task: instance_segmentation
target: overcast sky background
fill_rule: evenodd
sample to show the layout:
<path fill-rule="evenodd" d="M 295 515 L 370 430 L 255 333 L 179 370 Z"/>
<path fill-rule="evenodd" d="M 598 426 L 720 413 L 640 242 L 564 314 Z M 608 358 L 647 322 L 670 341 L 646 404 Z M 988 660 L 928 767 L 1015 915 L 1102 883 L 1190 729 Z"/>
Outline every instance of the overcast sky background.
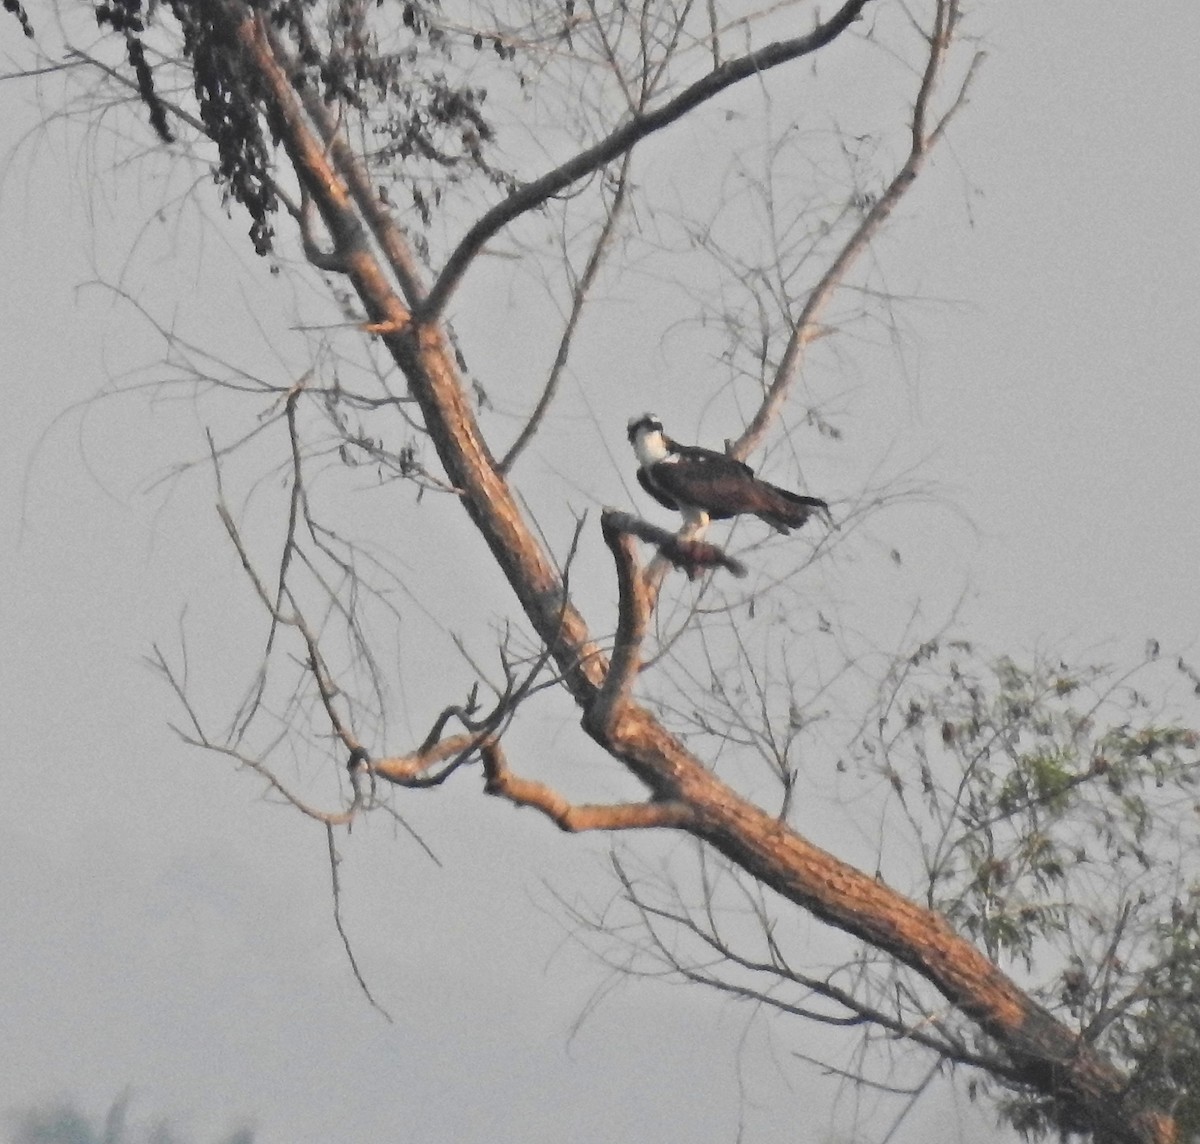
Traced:
<path fill-rule="evenodd" d="M 262 1142 L 571 1140 L 592 1144 L 845 1139 L 853 1102 L 788 1054 L 796 1038 L 702 992 L 631 982 L 589 1007 L 612 980 L 574 943 L 553 894 L 605 886 L 606 839 L 562 837 L 548 824 L 478 796 L 471 784 L 413 800 L 412 823 L 436 845 L 440 866 L 378 822 L 343 841 L 347 918 L 365 974 L 396 1024 L 383 1022 L 356 990 L 332 924 L 324 833 L 261 797 L 253 779 L 182 748 L 166 724 L 177 712 L 144 660 L 154 642 L 174 648 L 184 602 L 193 627 L 253 614 L 202 482 L 165 494 L 150 483 L 182 448 L 195 453 L 194 417 L 129 397 L 61 416 L 155 344 L 100 290 L 80 287 L 157 205 L 100 200 L 89 215 L 80 186 L 99 176 L 60 135 L 12 152 L 43 113 L 13 82 L 1 86 L 0 154 L 13 155 L 0 186 L 0 382 L 0 695 L 0 1110 L 65 1095 L 98 1112 L 130 1084 L 138 1111 L 175 1118 L 202 1140 L 247 1121 Z M 930 616 L 945 615 L 963 592 L 960 629 L 991 647 L 1132 660 L 1150 635 L 1183 652 L 1200 638 L 1200 530 L 1197 526 L 1200 327 L 1199 5 L 1166 0 L 1153 11 L 1037 0 L 975 4 L 988 58 L 968 106 L 887 239 L 931 303 L 914 307 L 902 358 L 887 377 L 862 377 L 880 425 L 945 493 L 943 506 L 919 514 L 921 535 L 897 534 L 911 575 L 930 581 Z M 623 462 L 625 416 L 679 407 L 668 342 L 630 408 L 612 409 L 608 446 Z M 895 1139 L 978 1139 L 973 1113 L 946 1094 L 920 1110 Z M 193 265 L 169 271 L 203 297 L 214 330 L 236 329 L 245 299 L 221 296 Z M 811 487 L 836 492 L 852 484 L 846 445 L 805 464 Z M 208 268 L 244 242 L 239 218 L 204 253 Z M 632 367 L 616 353 L 575 363 L 584 375 Z M 7 58 L 21 62 L 15 26 L 6 16 L 0 36 Z"/>

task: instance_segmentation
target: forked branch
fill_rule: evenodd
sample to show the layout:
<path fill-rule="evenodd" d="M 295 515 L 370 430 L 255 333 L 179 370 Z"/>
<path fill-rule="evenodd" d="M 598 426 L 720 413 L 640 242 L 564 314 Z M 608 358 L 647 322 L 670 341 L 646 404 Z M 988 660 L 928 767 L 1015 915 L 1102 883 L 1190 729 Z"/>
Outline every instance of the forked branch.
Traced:
<path fill-rule="evenodd" d="M 684 569 L 692 580 L 705 569 L 723 566 L 739 576 L 747 574 L 744 566 L 715 545 L 665 530 L 631 514 L 606 508 L 601 519 L 603 537 L 614 559 L 618 584 L 618 621 L 609 668 L 597 697 L 586 713 L 586 725 L 603 742 L 610 733 L 617 714 L 629 703 L 633 684 L 641 668 L 641 648 L 657 598 L 661 577 L 642 574 L 633 538 L 640 538 L 657 547 L 660 558 Z"/>

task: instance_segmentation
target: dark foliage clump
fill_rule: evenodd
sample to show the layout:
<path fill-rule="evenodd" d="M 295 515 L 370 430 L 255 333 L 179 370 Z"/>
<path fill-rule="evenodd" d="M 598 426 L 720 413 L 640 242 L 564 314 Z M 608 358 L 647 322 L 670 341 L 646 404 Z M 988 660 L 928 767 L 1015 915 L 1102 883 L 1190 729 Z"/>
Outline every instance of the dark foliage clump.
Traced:
<path fill-rule="evenodd" d="M 184 54 L 191 62 L 201 121 L 218 150 L 219 162 L 213 176 L 251 216 L 250 238 L 260 256 L 270 252 L 273 233 L 271 220 L 279 202 L 270 173 L 273 143 L 264 133 L 264 99 L 254 72 L 244 65 L 240 46 L 222 20 L 214 19 L 211 6 L 177 0 L 171 5 L 184 33 Z"/>
<path fill-rule="evenodd" d="M 250 235 L 258 254 L 272 250 L 273 216 L 280 202 L 272 174 L 276 137 L 271 100 L 256 69 L 245 61 L 235 28 L 240 12 L 255 12 L 287 46 L 284 62 L 297 89 L 318 92 L 325 103 L 338 103 L 360 115 L 364 128 L 382 142 L 369 160 L 374 168 L 409 186 L 419 203 L 425 200 L 418 183 L 438 197 L 442 187 L 480 172 L 493 184 L 509 186 L 510 178 L 490 166 L 484 154 L 495 133 L 482 111 L 488 90 L 452 79 L 456 48 L 475 48 L 474 40 L 453 36 L 439 24 L 436 6 L 409 0 L 397 10 L 379 17 L 371 4 L 358 0 L 259 0 L 244 8 L 202 0 L 167 0 L 158 6 L 145 0 L 100 0 L 95 7 L 97 22 L 124 38 L 127 57 L 154 130 L 165 143 L 172 140 L 167 107 L 157 89 L 145 38 L 151 20 L 173 16 L 182 32 L 182 60 L 190 68 L 200 121 L 219 153 L 213 176 L 228 198 L 246 208 L 251 218 Z M 20 0 L 2 0 L 9 9 Z"/>
<path fill-rule="evenodd" d="M 18 21 L 26 37 L 33 38 L 34 32 L 26 10 L 19 0 L 3 0 L 4 9 L 14 15 Z"/>
<path fill-rule="evenodd" d="M 155 89 L 152 69 L 147 60 L 142 35 L 145 30 L 142 12 L 142 0 L 111 0 L 111 3 L 99 3 L 95 10 L 97 22 L 101 27 L 108 26 L 124 37 L 127 56 L 135 74 L 139 93 L 148 110 L 151 124 L 162 141 L 169 143 L 174 139 L 168 125 L 166 109 Z"/>

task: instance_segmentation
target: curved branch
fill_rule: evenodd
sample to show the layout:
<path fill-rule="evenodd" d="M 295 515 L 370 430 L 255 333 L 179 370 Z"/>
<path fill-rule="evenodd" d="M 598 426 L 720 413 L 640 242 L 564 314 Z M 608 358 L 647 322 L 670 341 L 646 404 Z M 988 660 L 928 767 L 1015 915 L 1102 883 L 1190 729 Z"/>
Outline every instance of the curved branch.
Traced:
<path fill-rule="evenodd" d="M 979 54 L 973 59 L 954 102 L 930 133 L 925 128 L 931 97 L 943 68 L 959 9 L 958 0 L 939 0 L 929 52 L 911 117 L 911 144 L 908 156 L 881 196 L 876 200 L 817 283 L 797 319 L 772 383 L 752 420 L 729 449 L 731 455 L 743 460 L 757 449 L 788 398 L 798 372 L 806 346 L 826 332 L 819 323 L 821 315 L 854 266 L 915 181 L 934 145 L 940 140 L 950 119 L 966 101 L 967 92 L 983 56 Z"/>
<path fill-rule="evenodd" d="M 574 335 L 579 323 L 587 297 L 603 262 L 619 216 L 627 200 L 629 185 L 628 179 L 631 153 L 627 152 L 617 179 L 616 191 L 599 234 L 587 261 L 584 271 L 572 293 L 571 309 L 553 364 L 542 393 L 526 424 L 499 464 L 498 469 L 506 475 L 519 455 L 532 439 L 556 393 L 567 362 Z"/>
<path fill-rule="evenodd" d="M 421 786 L 438 785 L 478 747 L 482 736 L 476 733 L 460 733 L 446 738 L 408 754 L 369 761 L 369 770 L 376 777 L 398 786 Z M 452 760 L 452 767 L 444 769 L 432 778 L 427 774 L 428 770 L 447 760 Z"/>
<path fill-rule="evenodd" d="M 663 129 L 738 82 L 804 56 L 829 44 L 857 20 L 868 0 L 847 0 L 835 15 L 805 35 L 774 43 L 722 64 L 657 109 L 634 115 L 607 137 L 519 190 L 489 210 L 469 229 L 451 254 L 424 303 L 417 310 L 422 320 L 439 318 L 465 273 L 486 242 L 517 217 L 536 208 L 577 181 L 597 171 L 630 150 L 649 135 Z"/>
<path fill-rule="evenodd" d="M 537 809 L 565 832 L 659 828 L 689 828 L 695 821 L 695 811 L 687 803 L 672 801 L 653 801 L 638 803 L 606 804 L 573 804 L 551 787 L 536 781 L 519 778 L 509 770 L 501 747 L 494 740 L 484 744 L 481 750 L 486 778 L 485 791 L 489 794 L 504 798 L 516 805 Z"/>
<path fill-rule="evenodd" d="M 343 946 L 347 959 L 359 988 L 371 1006 L 377 1010 L 390 1024 L 394 1023 L 392 1016 L 373 996 L 360 969 L 342 919 L 341 908 L 341 889 L 337 866 L 341 860 L 336 851 L 332 826 L 327 824 L 326 828 L 331 880 L 333 915 L 335 926 Z"/>

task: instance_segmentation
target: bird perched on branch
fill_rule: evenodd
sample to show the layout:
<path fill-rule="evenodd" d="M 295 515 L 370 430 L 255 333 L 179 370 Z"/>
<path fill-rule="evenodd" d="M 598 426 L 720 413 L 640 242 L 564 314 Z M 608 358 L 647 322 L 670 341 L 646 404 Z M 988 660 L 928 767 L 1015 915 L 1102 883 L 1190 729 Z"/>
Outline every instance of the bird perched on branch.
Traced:
<path fill-rule="evenodd" d="M 743 514 L 755 515 L 783 534 L 801 526 L 814 514 L 832 522 L 826 501 L 791 492 L 757 478 L 749 466 L 725 453 L 677 443 L 665 434 L 660 419 L 649 413 L 628 422 L 628 437 L 639 459 L 638 483 L 661 504 L 682 513 L 687 524 L 706 525 L 709 520 L 720 520 Z"/>

